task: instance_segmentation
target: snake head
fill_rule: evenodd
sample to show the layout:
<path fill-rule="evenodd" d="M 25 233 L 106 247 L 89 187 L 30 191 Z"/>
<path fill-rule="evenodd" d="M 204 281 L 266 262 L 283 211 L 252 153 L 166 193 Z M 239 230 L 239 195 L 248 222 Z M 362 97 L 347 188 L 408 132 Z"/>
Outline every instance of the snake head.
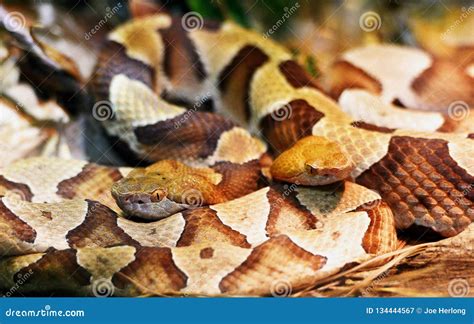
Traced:
<path fill-rule="evenodd" d="M 215 203 L 212 199 L 213 186 L 220 181 L 220 175 L 208 168 L 193 168 L 177 161 L 169 160 L 164 160 L 155 163 L 145 168 L 139 168 L 132 171 L 124 178 L 113 184 L 112 189 L 112 194 L 118 205 L 127 215 L 148 219 L 161 219 L 190 208 L 206 205 L 210 203 Z"/>
<path fill-rule="evenodd" d="M 148 168 L 140 168 L 132 171 L 124 178 L 118 181 L 112 185 L 112 195 L 120 208 L 128 215 L 148 219 L 159 219 L 164 218 L 179 212 L 187 208 L 187 204 L 182 204 L 171 199 L 170 194 L 168 176 L 158 170 L 151 170 Z"/>
<path fill-rule="evenodd" d="M 277 180 L 303 185 L 315 186 L 316 185 L 325 185 L 339 181 L 349 177 L 354 168 L 352 161 L 347 156 L 338 143 L 330 141 L 323 137 L 315 136 L 309 136 L 299 140 L 290 148 L 278 156 L 274 161 L 270 169 L 271 177 Z"/>

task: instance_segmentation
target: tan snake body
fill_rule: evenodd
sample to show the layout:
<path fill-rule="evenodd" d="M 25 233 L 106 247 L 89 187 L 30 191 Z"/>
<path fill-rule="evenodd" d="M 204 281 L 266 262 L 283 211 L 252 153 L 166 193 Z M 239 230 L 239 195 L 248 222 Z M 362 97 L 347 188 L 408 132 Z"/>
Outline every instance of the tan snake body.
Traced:
<path fill-rule="evenodd" d="M 32 274 L 22 286 L 22 292 L 43 294 L 53 290 L 76 295 L 243 295 L 280 295 L 281 284 L 292 292 L 310 287 L 317 281 L 347 266 L 396 249 L 398 245 L 395 228 L 402 230 L 414 225 L 427 227 L 445 236 L 453 236 L 465 229 L 474 219 L 474 169 L 472 141 L 466 133 L 437 133 L 438 127 L 422 132 L 391 128 L 354 120 L 331 99 L 292 58 L 288 51 L 259 34 L 245 30 L 231 23 L 204 25 L 202 29 L 186 31 L 180 21 L 164 14 L 132 20 L 110 33 L 98 64 L 92 87 L 96 99 L 110 101 L 110 116 L 102 122 L 107 133 L 125 143 L 136 156 L 146 161 L 177 160 L 201 169 L 194 172 L 173 163 L 180 184 L 198 183 L 200 190 L 190 185 L 192 199 L 183 196 L 187 190 L 173 197 L 168 189 L 154 187 L 138 195 L 135 191 L 144 189 L 122 179 L 131 170 L 99 166 L 84 162 L 41 158 L 19 161 L 1 170 L 0 187 L 3 197 L 0 204 L 1 251 L 10 257 L 0 260 L 0 287 L 8 290 L 20 277 Z M 337 144 L 352 165 L 349 180 L 316 187 L 271 181 L 269 186 L 259 184 L 260 167 L 267 167 L 270 153 L 276 156 L 294 145 L 298 140 L 309 135 L 321 136 Z M 166 200 L 166 204 L 151 223 L 123 218 L 121 208 L 130 213 L 130 199 L 152 208 Z M 332 170 L 324 164 L 332 157 L 319 154 L 304 165 L 309 175 L 323 178 L 340 176 L 341 164 Z M 197 105 L 190 110 L 173 103 L 179 100 L 207 102 L 211 99 L 219 114 L 199 111 Z M 239 182 L 220 186 L 240 168 L 242 181 L 253 185 L 238 193 L 228 191 Z M 112 183 L 119 183 L 135 192 L 113 191 L 118 207 L 110 195 Z M 140 169 L 130 173 L 132 179 L 150 177 Z M 150 219 L 156 209 L 138 215 Z M 212 188 L 216 193 L 212 195 L 202 188 Z M 269 150 L 259 138 L 256 133 L 269 144 Z"/>

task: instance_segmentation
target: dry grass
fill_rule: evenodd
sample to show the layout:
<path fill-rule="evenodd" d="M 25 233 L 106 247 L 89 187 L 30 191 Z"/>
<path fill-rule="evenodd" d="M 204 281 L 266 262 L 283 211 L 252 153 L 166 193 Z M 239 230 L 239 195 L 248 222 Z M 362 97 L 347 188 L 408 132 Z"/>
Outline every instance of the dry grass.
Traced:
<path fill-rule="evenodd" d="M 379 278 L 383 278 L 388 271 L 408 257 L 418 254 L 429 246 L 437 243 L 426 243 L 413 246 L 405 247 L 393 252 L 377 256 L 365 262 L 355 266 L 349 269 L 318 281 L 311 287 L 298 292 L 292 295 L 293 297 L 312 296 L 336 297 L 349 296 L 360 296 L 366 295 L 367 289 L 371 286 L 373 282 L 378 280 Z"/>
<path fill-rule="evenodd" d="M 471 224 L 466 230 L 457 236 L 436 242 L 426 243 L 403 247 L 393 252 L 378 256 L 363 263 L 329 277 L 320 280 L 311 287 L 293 294 L 294 297 L 307 296 L 337 297 L 342 296 L 397 296 L 412 297 L 451 296 L 456 292 L 450 291 L 449 285 L 455 280 L 462 279 L 469 285 L 463 287 L 463 296 L 474 296 L 474 224 Z"/>

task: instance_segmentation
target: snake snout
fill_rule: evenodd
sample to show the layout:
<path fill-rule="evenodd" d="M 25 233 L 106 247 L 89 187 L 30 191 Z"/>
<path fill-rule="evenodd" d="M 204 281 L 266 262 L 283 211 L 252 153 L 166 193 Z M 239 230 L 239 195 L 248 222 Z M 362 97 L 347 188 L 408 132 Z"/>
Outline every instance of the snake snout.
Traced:
<path fill-rule="evenodd" d="M 133 185 L 127 186 L 127 182 L 121 181 L 116 182 L 112 188 L 112 194 L 116 201 L 118 206 L 128 215 L 145 219 L 154 220 L 161 219 L 172 215 L 185 209 L 185 205 L 177 203 L 168 198 L 168 193 L 166 189 L 147 186 L 142 185 L 139 189 L 134 181 Z"/>
<path fill-rule="evenodd" d="M 167 194 L 166 190 L 160 189 L 156 189 L 150 193 L 146 192 L 132 193 L 125 194 L 120 198 L 123 199 L 124 203 L 139 204 L 152 203 L 156 203 L 162 201 L 165 197 L 166 199 Z"/>
<path fill-rule="evenodd" d="M 134 193 L 132 194 L 128 194 L 123 197 L 123 203 L 128 204 L 143 204 L 147 203 L 156 202 L 154 197 L 148 194 L 140 193 Z"/>

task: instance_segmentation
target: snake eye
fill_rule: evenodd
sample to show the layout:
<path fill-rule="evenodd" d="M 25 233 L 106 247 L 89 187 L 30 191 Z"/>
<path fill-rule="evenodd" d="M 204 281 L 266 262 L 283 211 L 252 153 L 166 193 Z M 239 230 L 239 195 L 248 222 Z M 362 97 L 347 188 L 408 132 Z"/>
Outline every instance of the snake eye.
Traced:
<path fill-rule="evenodd" d="M 167 191 L 164 189 L 155 189 L 151 194 L 151 201 L 154 202 L 158 202 L 164 199 L 167 195 Z"/>

